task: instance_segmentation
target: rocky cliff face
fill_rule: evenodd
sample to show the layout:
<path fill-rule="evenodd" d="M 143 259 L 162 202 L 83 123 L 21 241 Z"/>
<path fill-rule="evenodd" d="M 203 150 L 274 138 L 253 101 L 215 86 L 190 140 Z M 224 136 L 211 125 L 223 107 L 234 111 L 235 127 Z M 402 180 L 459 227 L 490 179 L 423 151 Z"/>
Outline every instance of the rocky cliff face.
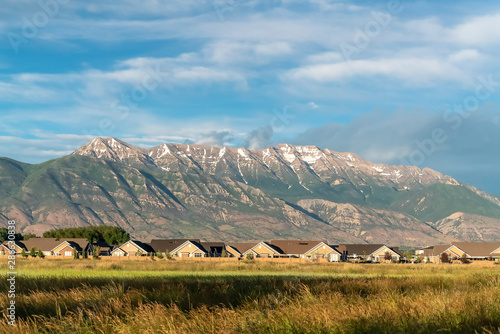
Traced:
<path fill-rule="evenodd" d="M 28 165 L 0 158 L 0 217 L 17 218 L 22 229 L 39 233 L 47 228 L 104 224 L 120 225 L 139 238 L 164 237 L 193 237 L 231 241 L 280 238 L 322 238 L 333 242 L 382 242 L 397 245 L 422 245 L 448 241 L 452 237 L 465 238 L 436 223 L 457 211 L 500 219 L 500 201 L 495 197 L 433 170 L 407 166 L 388 166 L 369 162 L 351 153 L 341 153 L 310 146 L 281 145 L 262 150 L 175 144 L 165 144 L 147 149 L 136 147 L 114 138 L 97 138 L 68 156 L 38 165 Z"/>

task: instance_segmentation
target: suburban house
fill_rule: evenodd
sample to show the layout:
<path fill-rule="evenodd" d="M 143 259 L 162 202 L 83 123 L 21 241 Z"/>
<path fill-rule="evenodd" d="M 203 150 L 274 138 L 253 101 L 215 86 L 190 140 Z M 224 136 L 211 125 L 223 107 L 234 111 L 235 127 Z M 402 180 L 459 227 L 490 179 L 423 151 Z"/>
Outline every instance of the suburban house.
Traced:
<path fill-rule="evenodd" d="M 391 257 L 391 261 L 395 262 L 399 262 L 401 255 L 397 252 L 398 248 L 392 248 L 382 244 L 342 244 L 337 247 L 337 251 L 341 253 L 341 258 L 343 261 L 358 260 L 368 261 L 375 262 L 384 262 L 385 260 L 386 253 L 389 253 Z"/>
<path fill-rule="evenodd" d="M 72 256 L 74 251 L 76 251 L 78 255 L 83 255 L 84 252 L 89 257 L 92 253 L 92 245 L 84 238 L 67 238 L 63 239 L 60 239 L 60 244 L 52 250 L 50 255 L 59 256 Z M 50 254 L 45 254 L 48 255 Z"/>
<path fill-rule="evenodd" d="M 200 240 L 196 239 L 153 239 L 149 245 L 153 248 L 156 253 L 165 253 L 168 251 L 172 257 L 203 257 L 207 256 L 207 251 L 200 245 Z"/>
<path fill-rule="evenodd" d="M 111 255 L 114 256 L 136 256 L 140 254 L 142 256 L 148 255 L 150 253 L 154 252 L 154 249 L 148 244 L 135 240 L 130 240 L 112 250 Z"/>
<path fill-rule="evenodd" d="M 271 240 L 270 243 L 274 248 L 280 251 L 282 257 L 310 259 L 326 259 L 332 262 L 339 262 L 341 254 L 335 249 L 324 242 L 320 241 L 285 240 Z"/>
<path fill-rule="evenodd" d="M 95 248 L 96 250 L 98 246 L 100 250 L 98 256 L 110 256 L 112 252 L 116 246 L 110 245 L 109 245 L 105 242 L 100 241 L 92 243 L 92 254 Z"/>
<path fill-rule="evenodd" d="M 26 250 L 26 253 L 29 253 L 33 247 L 37 252 L 42 251 L 45 256 L 50 256 L 54 255 L 53 250 L 57 248 L 59 245 L 63 244 L 63 240 L 59 240 L 56 238 L 31 238 L 25 241 L 24 240 L 16 242 L 18 245 Z M 72 252 L 68 254 L 63 253 L 58 255 L 68 256 L 72 256 Z"/>
<path fill-rule="evenodd" d="M 207 252 L 209 257 L 220 257 L 222 254 L 223 250 L 225 250 L 225 243 L 223 242 L 202 242 L 201 245 Z"/>
<path fill-rule="evenodd" d="M 421 257 L 424 261 L 428 261 L 434 263 L 439 263 L 443 253 L 447 253 L 449 260 L 457 260 L 464 256 L 471 260 L 486 260 L 490 258 L 500 258 L 500 243 L 476 242 L 453 242 L 452 244 L 431 246 L 417 251 L 417 255 Z"/>
<path fill-rule="evenodd" d="M 245 258 L 248 256 L 254 258 L 258 257 L 261 258 L 270 258 L 281 257 L 282 253 L 276 248 L 272 245 L 268 243 L 261 241 L 262 242 L 238 243 L 232 243 L 226 245 L 226 250 L 228 254 L 232 257 L 241 257 Z"/>

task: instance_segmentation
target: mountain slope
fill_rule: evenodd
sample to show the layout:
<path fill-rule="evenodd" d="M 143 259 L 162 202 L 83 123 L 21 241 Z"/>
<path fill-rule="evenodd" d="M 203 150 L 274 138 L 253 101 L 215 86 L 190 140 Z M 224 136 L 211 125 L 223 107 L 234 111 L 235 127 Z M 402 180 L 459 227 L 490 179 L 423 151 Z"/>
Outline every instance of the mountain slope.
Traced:
<path fill-rule="evenodd" d="M 436 222 L 458 211 L 500 219 L 500 201 L 495 197 L 430 169 L 422 169 L 412 166 L 388 166 L 369 162 L 351 153 L 340 153 L 311 146 L 298 147 L 287 145 L 252 151 L 241 148 L 215 147 L 194 145 L 166 144 L 147 149 L 139 148 L 114 138 L 96 138 L 76 151 L 72 155 L 37 165 L 22 164 L 8 159 L 0 159 L 0 212 L 3 216 L 17 219 L 19 228 L 39 233 L 47 228 L 106 224 L 122 226 L 137 237 L 198 237 L 207 239 L 238 240 L 284 238 L 326 238 L 333 242 L 380 242 L 411 245 L 434 243 L 449 240 L 448 236 L 425 222 Z"/>

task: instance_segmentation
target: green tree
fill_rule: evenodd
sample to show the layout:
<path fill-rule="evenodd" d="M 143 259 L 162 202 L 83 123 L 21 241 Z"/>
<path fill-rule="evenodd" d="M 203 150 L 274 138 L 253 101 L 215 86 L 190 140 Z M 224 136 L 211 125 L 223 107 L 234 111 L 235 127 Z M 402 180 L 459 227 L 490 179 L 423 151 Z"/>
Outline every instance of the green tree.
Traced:
<path fill-rule="evenodd" d="M 74 228 L 59 229 L 47 231 L 42 235 L 46 238 L 84 238 L 92 243 L 101 241 L 111 245 L 121 244 L 124 243 L 130 239 L 129 235 L 126 231 L 119 227 L 102 225 L 103 226 L 93 226 Z"/>
<path fill-rule="evenodd" d="M 79 258 L 79 254 L 77 250 L 75 249 L 77 248 L 73 248 L 72 255 L 73 255 L 73 259 L 77 259 Z"/>
<path fill-rule="evenodd" d="M 23 248 L 21 252 L 21 257 L 25 259 L 29 256 L 26 254 L 26 250 Z"/>
<path fill-rule="evenodd" d="M 172 256 L 169 250 L 167 249 L 165 252 L 165 257 L 168 261 L 169 260 L 173 257 Z"/>
<path fill-rule="evenodd" d="M 43 250 L 39 250 L 37 256 L 39 258 L 44 258 L 45 256 L 43 252 L 41 251 Z"/>
<path fill-rule="evenodd" d="M 36 257 L 36 252 L 35 247 L 32 247 L 29 254 L 31 258 L 32 256 L 32 258 Z"/>
<path fill-rule="evenodd" d="M 93 259 L 98 259 L 100 255 L 101 249 L 100 245 L 93 248 L 93 250 L 92 255 Z"/>
<path fill-rule="evenodd" d="M 164 257 L 162 252 L 157 252 L 156 255 L 158 259 L 163 259 Z"/>
<path fill-rule="evenodd" d="M 225 258 L 229 256 L 228 255 L 226 249 L 223 249 L 221 253 L 221 257 Z"/>
<path fill-rule="evenodd" d="M 253 260 L 253 254 L 252 253 L 248 253 L 246 256 L 246 259 L 249 260 Z"/>
<path fill-rule="evenodd" d="M 143 252 L 139 250 L 135 253 L 135 256 L 140 257 L 144 254 L 141 253 Z"/>

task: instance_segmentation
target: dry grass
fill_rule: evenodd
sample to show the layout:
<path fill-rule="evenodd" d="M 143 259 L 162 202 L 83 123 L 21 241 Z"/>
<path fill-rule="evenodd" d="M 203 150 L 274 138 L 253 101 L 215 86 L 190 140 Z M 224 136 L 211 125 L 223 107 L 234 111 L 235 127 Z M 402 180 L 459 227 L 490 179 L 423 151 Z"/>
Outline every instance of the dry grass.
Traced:
<path fill-rule="evenodd" d="M 130 262 L 117 264 L 94 261 L 45 261 L 18 263 L 17 328 L 12 328 L 4 323 L 0 324 L 0 333 L 260 333 L 467 333 L 484 332 L 497 333 L 500 326 L 500 266 L 432 265 L 381 265 L 236 263 Z M 4 308 L 7 302 L 6 295 L 0 295 L 0 305 Z M 0 285 L 3 291 L 7 284 L 3 278 Z M 197 269 L 196 275 L 183 274 Z M 129 275 L 131 271 L 142 275 Z M 53 269 L 56 275 L 48 275 Z"/>

